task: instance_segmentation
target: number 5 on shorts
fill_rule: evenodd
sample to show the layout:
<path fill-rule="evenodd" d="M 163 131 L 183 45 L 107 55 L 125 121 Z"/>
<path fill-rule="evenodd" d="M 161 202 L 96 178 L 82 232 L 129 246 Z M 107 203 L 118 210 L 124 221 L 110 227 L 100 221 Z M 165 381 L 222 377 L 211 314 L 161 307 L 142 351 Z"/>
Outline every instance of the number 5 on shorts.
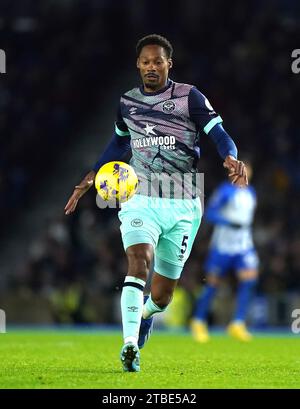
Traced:
<path fill-rule="evenodd" d="M 188 237 L 189 236 L 185 235 L 184 234 L 181 246 L 181 253 L 182 255 L 186 252 L 187 248 L 187 243 Z"/>

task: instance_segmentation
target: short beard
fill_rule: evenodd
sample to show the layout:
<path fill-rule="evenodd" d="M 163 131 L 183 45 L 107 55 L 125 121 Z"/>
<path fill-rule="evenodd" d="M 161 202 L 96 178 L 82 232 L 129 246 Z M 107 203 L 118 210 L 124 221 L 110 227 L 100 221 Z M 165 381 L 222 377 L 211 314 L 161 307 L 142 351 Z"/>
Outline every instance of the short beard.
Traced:
<path fill-rule="evenodd" d="M 157 83 L 151 83 L 145 82 L 145 86 L 150 89 L 153 90 L 157 88 L 158 86 L 159 88 L 159 84 Z"/>

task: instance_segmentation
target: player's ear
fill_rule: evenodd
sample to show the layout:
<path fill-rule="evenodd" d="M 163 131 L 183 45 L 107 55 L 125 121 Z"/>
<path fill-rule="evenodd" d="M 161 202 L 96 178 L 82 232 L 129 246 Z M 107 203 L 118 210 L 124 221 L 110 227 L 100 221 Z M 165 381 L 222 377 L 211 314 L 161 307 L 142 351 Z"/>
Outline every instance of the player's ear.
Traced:
<path fill-rule="evenodd" d="M 140 58 L 137 58 L 136 65 L 138 69 L 140 68 L 139 59 Z"/>
<path fill-rule="evenodd" d="M 169 69 L 171 69 L 173 66 L 173 62 L 171 58 L 169 59 L 168 60 Z"/>

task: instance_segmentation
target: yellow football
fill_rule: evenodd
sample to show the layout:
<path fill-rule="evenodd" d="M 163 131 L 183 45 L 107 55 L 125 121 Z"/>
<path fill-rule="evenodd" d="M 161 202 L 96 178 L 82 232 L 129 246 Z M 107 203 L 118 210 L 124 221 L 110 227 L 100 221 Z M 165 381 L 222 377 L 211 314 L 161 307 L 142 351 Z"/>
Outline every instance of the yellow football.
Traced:
<path fill-rule="evenodd" d="M 99 170 L 95 178 L 95 187 L 98 193 L 103 200 L 106 201 L 116 200 L 122 203 L 126 201 L 132 197 L 136 193 L 138 186 L 138 178 L 133 168 L 129 165 L 123 162 L 119 161 L 114 161 L 104 164 Z"/>

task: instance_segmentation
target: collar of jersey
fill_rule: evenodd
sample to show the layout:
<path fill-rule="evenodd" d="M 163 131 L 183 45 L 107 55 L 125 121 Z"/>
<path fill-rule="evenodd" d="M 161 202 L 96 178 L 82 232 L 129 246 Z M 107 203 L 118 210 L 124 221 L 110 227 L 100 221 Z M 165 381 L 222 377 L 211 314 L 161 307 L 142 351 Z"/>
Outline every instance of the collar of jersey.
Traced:
<path fill-rule="evenodd" d="M 159 90 L 155 92 L 145 92 L 143 88 L 143 85 L 140 86 L 140 90 L 143 95 L 150 96 L 154 96 L 162 93 L 166 91 L 173 83 L 173 81 L 169 79 L 168 80 L 166 86 Z"/>

